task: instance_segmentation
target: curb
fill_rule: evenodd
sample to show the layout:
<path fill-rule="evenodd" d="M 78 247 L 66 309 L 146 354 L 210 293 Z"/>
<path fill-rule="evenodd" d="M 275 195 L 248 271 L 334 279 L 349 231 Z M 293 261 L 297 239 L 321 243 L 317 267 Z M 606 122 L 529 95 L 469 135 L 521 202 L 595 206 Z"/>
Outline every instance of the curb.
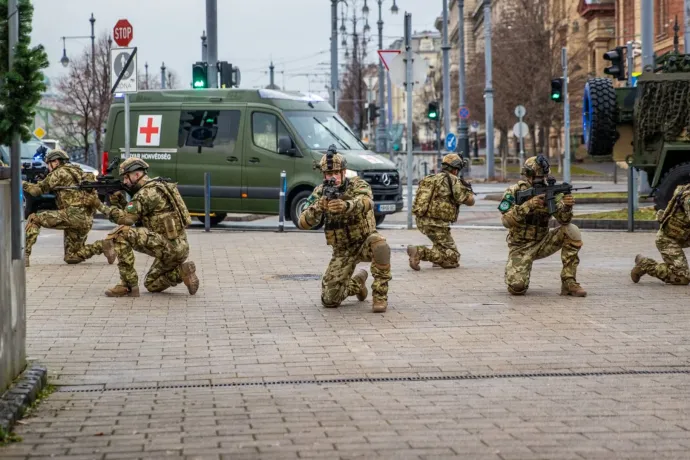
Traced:
<path fill-rule="evenodd" d="M 581 219 L 573 218 L 571 223 L 582 229 L 620 230 L 628 231 L 628 220 L 612 219 Z M 659 222 L 655 221 L 644 221 L 636 220 L 634 223 L 634 230 L 651 231 L 657 231 L 659 228 Z M 560 225 L 553 219 L 550 223 L 550 228 L 554 228 Z"/>
<path fill-rule="evenodd" d="M 9 434 L 18 420 L 21 419 L 26 410 L 37 398 L 42 389 L 47 385 L 47 368 L 39 364 L 33 364 L 22 373 L 11 387 L 4 393 L 0 399 L 0 433 Z"/>

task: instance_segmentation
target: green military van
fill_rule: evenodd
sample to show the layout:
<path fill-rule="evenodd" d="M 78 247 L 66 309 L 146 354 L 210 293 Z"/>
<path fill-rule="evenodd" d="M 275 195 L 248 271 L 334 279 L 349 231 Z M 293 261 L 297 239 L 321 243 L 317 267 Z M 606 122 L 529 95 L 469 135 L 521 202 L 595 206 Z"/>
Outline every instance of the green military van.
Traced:
<path fill-rule="evenodd" d="M 191 213 L 203 221 L 204 199 L 204 172 L 210 172 L 212 222 L 217 225 L 229 213 L 278 214 L 281 170 L 287 173 L 286 213 L 296 223 L 310 193 L 324 178 L 314 166 L 333 143 L 348 160 L 348 176 L 359 175 L 372 185 L 377 223 L 381 223 L 387 214 L 403 210 L 403 199 L 399 173 L 391 161 L 366 149 L 328 102 L 317 96 L 263 89 L 206 89 L 202 90 L 152 90 L 130 94 L 130 156 L 141 158 L 149 163 L 151 176 L 170 177 L 175 181 Z M 125 158 L 125 117 L 123 96 L 117 95 L 109 111 L 102 165 Z"/>

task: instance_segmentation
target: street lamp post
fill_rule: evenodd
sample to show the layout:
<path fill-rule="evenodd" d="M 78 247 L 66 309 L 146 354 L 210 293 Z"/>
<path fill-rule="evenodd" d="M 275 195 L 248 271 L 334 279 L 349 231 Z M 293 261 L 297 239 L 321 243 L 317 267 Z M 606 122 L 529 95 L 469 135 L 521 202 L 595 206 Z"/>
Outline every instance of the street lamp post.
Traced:
<path fill-rule="evenodd" d="M 347 4 L 347 0 L 331 0 L 331 78 L 330 101 L 333 108 L 337 111 L 339 82 L 338 71 L 338 14 L 337 7 L 340 2 Z M 340 29 L 344 34 L 344 24 Z"/>

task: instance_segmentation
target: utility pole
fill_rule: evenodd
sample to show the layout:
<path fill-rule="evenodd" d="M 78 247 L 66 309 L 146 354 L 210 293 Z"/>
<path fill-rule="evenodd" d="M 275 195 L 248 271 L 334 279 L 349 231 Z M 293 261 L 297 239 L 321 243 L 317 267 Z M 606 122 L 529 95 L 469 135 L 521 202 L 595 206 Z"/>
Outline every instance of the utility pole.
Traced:
<path fill-rule="evenodd" d="M 412 220 L 413 176 L 413 113 L 412 115 L 413 107 L 413 88 L 414 84 L 413 79 L 413 56 L 411 44 L 411 38 L 412 30 L 410 13 L 405 13 L 405 36 L 404 34 L 406 56 L 405 60 L 406 64 L 406 78 L 405 85 L 407 96 L 407 179 L 407 228 L 412 230 L 413 226 Z"/>
<path fill-rule="evenodd" d="M 484 16 L 485 61 L 486 85 L 484 95 L 485 95 L 486 149 L 487 178 L 491 180 L 495 176 L 494 167 L 494 125 L 493 114 L 494 110 L 493 103 L 492 74 L 491 33 L 492 35 L 491 18 L 491 0 L 484 0 L 483 8 Z"/>
<path fill-rule="evenodd" d="M 275 89 L 274 76 L 274 71 L 275 67 L 272 61 L 271 62 L 269 68 L 269 77 L 270 83 L 269 88 L 271 89 Z"/>
<path fill-rule="evenodd" d="M 11 234 L 12 260 L 21 260 L 23 257 L 22 239 L 23 235 L 22 228 L 22 220 L 23 222 L 21 195 L 22 197 L 21 178 L 21 141 L 18 133 L 13 133 L 11 140 L 11 151 L 10 155 L 11 161 Z M 9 0 L 8 7 L 9 57 L 9 69 L 13 70 L 16 51 L 15 48 L 18 42 L 19 32 L 19 22 L 17 4 L 17 0 Z"/>
<path fill-rule="evenodd" d="M 166 89 L 166 72 L 165 74 L 166 68 L 164 62 L 163 62 L 161 66 L 161 87 L 162 89 Z"/>
<path fill-rule="evenodd" d="M 385 103 L 385 91 L 386 81 L 383 63 L 379 58 L 378 67 L 378 93 L 379 119 L 377 120 L 376 139 L 376 149 L 378 153 L 383 153 L 388 151 L 386 128 L 386 118 L 384 112 L 386 104 Z M 382 8 L 382 0 L 378 0 L 378 49 L 383 50 L 383 31 Z"/>
<path fill-rule="evenodd" d="M 207 43 L 207 39 L 206 32 L 204 31 L 202 32 L 201 41 L 201 47 L 202 45 L 201 54 L 201 61 L 206 63 L 208 59 L 208 55 L 207 50 L 208 52 Z"/>
<path fill-rule="evenodd" d="M 218 47 L 217 24 L 217 0 L 206 0 L 206 21 L 208 36 L 207 40 L 208 44 L 207 52 L 208 56 L 208 80 L 209 88 L 218 88 L 218 82 L 217 69 Z"/>
<path fill-rule="evenodd" d="M 92 50 L 91 57 L 91 74 L 92 86 L 93 100 L 95 100 L 97 96 L 96 91 L 96 77 L 95 54 L 95 18 L 92 12 L 89 21 L 91 25 L 91 46 Z M 96 152 L 94 152 L 96 159 L 96 166 L 99 171 L 101 171 L 101 159 L 100 155 Z M 94 144 L 98 135 L 98 131 L 94 130 Z M 95 151 L 95 145 L 93 150 Z M 88 157 L 88 151 L 87 153 L 87 159 Z"/>
<path fill-rule="evenodd" d="M 443 109 L 444 131 L 446 135 L 450 133 L 451 127 L 451 122 L 450 79 L 449 72 L 450 62 L 449 53 L 450 47 L 448 39 L 448 0 L 443 0 L 443 14 L 442 18 L 443 22 L 442 35 L 443 33 L 442 52 L 442 57 L 443 73 L 442 77 L 443 89 Z"/>
<path fill-rule="evenodd" d="M 149 88 L 149 81 L 148 68 L 148 64 L 149 63 L 145 62 L 145 84 L 147 91 Z"/>
<path fill-rule="evenodd" d="M 568 88 L 568 65 L 567 48 L 563 46 L 561 55 L 563 74 L 563 86 L 564 108 L 564 127 L 565 125 L 564 133 L 565 141 L 564 156 L 563 181 L 570 183 L 571 179 L 571 163 L 570 140 L 570 110 Z"/>
<path fill-rule="evenodd" d="M 654 45 L 654 13 L 653 0 L 641 0 L 642 4 L 641 23 L 642 41 L 642 61 L 643 71 L 651 71 L 655 68 Z M 647 174 L 644 170 L 639 170 L 639 184 L 638 188 L 640 194 L 648 194 L 651 190 Z"/>
<path fill-rule="evenodd" d="M 338 75 L 338 25 L 337 10 L 338 0 L 331 0 L 331 78 L 330 101 L 331 106 L 337 111 L 337 98 L 339 82 Z"/>
<path fill-rule="evenodd" d="M 361 93 L 361 79 L 359 55 L 359 43 L 357 31 L 357 23 L 356 12 L 353 8 L 353 59 L 356 82 L 355 86 L 356 88 L 356 92 L 355 101 L 353 101 L 355 133 L 358 138 L 361 138 L 362 133 L 360 105 Z"/>
<path fill-rule="evenodd" d="M 465 73 L 466 69 L 465 52 L 464 12 L 464 0 L 458 0 L 459 17 L 458 28 L 459 69 L 459 107 L 464 107 L 466 104 L 466 96 Z M 458 116 L 458 150 L 463 153 L 465 158 L 470 158 L 469 153 L 469 141 L 467 119 Z M 490 67 L 488 77 L 488 85 L 491 86 L 490 73 Z M 489 52 L 489 67 L 490 65 L 490 33 L 489 36 Z M 490 12 L 490 4 L 488 1 L 485 5 L 485 15 L 487 3 Z"/>

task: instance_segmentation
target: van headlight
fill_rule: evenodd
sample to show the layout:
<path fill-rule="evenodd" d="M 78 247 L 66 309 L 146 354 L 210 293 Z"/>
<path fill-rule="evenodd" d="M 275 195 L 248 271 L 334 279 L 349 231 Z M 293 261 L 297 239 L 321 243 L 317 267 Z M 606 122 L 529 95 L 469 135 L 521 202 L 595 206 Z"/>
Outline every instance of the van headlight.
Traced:
<path fill-rule="evenodd" d="M 346 178 L 353 178 L 359 176 L 359 173 L 360 172 L 347 169 L 345 175 Z"/>

